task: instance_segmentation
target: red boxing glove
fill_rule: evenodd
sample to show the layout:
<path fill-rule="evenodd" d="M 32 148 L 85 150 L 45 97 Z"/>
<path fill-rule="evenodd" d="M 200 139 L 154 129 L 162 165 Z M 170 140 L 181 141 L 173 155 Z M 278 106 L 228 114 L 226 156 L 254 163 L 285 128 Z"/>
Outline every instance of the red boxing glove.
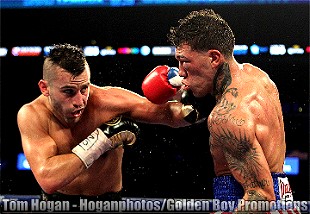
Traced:
<path fill-rule="evenodd" d="M 171 99 L 177 92 L 180 88 L 182 79 L 183 78 L 178 75 L 178 68 L 174 67 L 170 67 L 166 65 L 162 65 L 155 67 L 145 78 L 142 84 L 142 90 L 144 94 L 145 97 L 152 102 L 156 104 L 161 104 L 165 103 Z"/>

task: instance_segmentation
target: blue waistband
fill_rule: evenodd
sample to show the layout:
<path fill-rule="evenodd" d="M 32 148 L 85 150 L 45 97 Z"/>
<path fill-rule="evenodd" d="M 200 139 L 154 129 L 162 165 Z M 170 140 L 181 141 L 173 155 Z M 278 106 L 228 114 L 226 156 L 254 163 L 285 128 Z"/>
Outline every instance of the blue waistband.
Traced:
<path fill-rule="evenodd" d="M 215 177 L 213 181 L 213 190 L 214 198 L 217 199 L 227 201 L 236 201 L 236 202 L 243 197 L 244 193 L 244 191 L 241 185 L 240 184 L 233 176 L 229 175 L 225 175 L 223 176 Z M 274 191 L 275 192 L 276 200 L 280 200 L 278 177 L 286 177 L 286 173 L 271 173 L 273 179 Z"/>

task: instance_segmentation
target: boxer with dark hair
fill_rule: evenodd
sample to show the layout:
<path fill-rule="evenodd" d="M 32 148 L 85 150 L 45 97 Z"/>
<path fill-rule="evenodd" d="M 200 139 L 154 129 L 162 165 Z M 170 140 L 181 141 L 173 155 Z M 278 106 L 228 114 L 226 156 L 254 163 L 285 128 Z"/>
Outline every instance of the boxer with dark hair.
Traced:
<path fill-rule="evenodd" d="M 281 105 L 279 98 L 279 93 L 275 84 L 264 71 L 254 65 L 247 63 L 242 64 L 236 61 L 233 55 L 235 40 L 234 33 L 225 20 L 211 9 L 190 12 L 186 17 L 179 20 L 178 25 L 169 29 L 168 38 L 172 45 L 176 46 L 175 56 L 179 63 L 179 75 L 183 78 L 182 82 L 189 91 L 198 99 L 211 93 L 216 99 L 216 104 L 208 118 L 208 126 L 210 133 L 209 144 L 214 163 L 214 168 L 216 176 L 214 180 L 214 198 L 222 200 L 233 200 L 237 202 L 242 199 L 247 201 L 264 200 L 268 201 L 281 200 L 293 200 L 292 192 L 287 178 L 283 171 L 286 148 L 285 135 Z M 238 207 L 242 210 L 246 208 Z M 280 188 L 284 186 L 289 188 Z"/>
<path fill-rule="evenodd" d="M 154 104 L 144 97 L 125 89 L 117 87 L 100 87 L 90 83 L 91 71 L 82 50 L 76 46 L 68 44 L 59 44 L 53 46 L 43 65 L 43 78 L 37 83 L 42 94 L 32 101 L 22 106 L 17 114 L 17 121 L 21 136 L 23 150 L 35 177 L 42 190 L 44 200 L 78 200 L 82 197 L 94 199 L 120 199 L 120 192 L 122 188 L 122 159 L 124 150 L 122 146 L 135 143 L 140 128 L 133 121 L 165 125 L 173 127 L 178 127 L 190 125 L 184 118 L 182 111 L 182 103 L 174 101 L 160 105 Z"/>

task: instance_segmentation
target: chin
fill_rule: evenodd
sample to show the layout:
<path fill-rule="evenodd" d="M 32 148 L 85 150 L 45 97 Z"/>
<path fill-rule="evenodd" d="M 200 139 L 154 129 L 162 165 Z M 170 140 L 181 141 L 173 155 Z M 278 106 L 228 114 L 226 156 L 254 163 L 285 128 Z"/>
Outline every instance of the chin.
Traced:
<path fill-rule="evenodd" d="M 206 96 L 210 93 L 206 92 L 202 92 L 198 93 L 200 92 L 196 93 L 193 92 L 194 96 L 198 98 L 201 98 Z"/>
<path fill-rule="evenodd" d="M 198 91 L 199 92 L 195 91 L 192 90 L 192 92 L 194 96 L 195 97 L 200 98 L 198 97 L 202 97 L 201 93 L 202 95 L 202 93 Z"/>
<path fill-rule="evenodd" d="M 80 119 L 80 117 L 75 118 L 77 117 L 73 118 L 67 118 L 66 121 L 68 124 L 72 124 L 72 125 L 77 123 Z"/>

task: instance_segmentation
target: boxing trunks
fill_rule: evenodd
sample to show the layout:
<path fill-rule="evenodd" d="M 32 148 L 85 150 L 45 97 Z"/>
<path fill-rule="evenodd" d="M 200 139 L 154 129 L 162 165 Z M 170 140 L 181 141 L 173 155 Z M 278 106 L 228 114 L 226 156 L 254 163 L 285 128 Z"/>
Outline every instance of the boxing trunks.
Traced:
<path fill-rule="evenodd" d="M 234 201 L 235 207 L 236 208 L 238 204 L 238 200 L 242 199 L 244 195 L 244 191 L 243 188 L 239 182 L 231 175 L 226 175 L 222 176 L 219 176 L 214 178 L 213 183 L 213 189 L 214 197 L 215 199 L 219 199 L 221 201 Z M 276 198 L 277 201 L 283 201 L 281 200 L 289 201 L 293 201 L 293 198 L 292 191 L 285 173 L 271 173 L 273 181 L 274 191 Z"/>
<path fill-rule="evenodd" d="M 75 203 L 79 203 L 80 199 L 87 199 L 90 201 L 99 201 L 97 200 L 104 201 L 118 201 L 122 200 L 121 193 L 121 191 L 117 192 L 108 192 L 101 195 L 95 196 L 91 196 L 73 195 L 67 195 L 60 193 L 57 192 L 52 194 L 48 194 L 42 190 L 41 191 L 41 200 L 48 201 L 69 201 Z"/>

